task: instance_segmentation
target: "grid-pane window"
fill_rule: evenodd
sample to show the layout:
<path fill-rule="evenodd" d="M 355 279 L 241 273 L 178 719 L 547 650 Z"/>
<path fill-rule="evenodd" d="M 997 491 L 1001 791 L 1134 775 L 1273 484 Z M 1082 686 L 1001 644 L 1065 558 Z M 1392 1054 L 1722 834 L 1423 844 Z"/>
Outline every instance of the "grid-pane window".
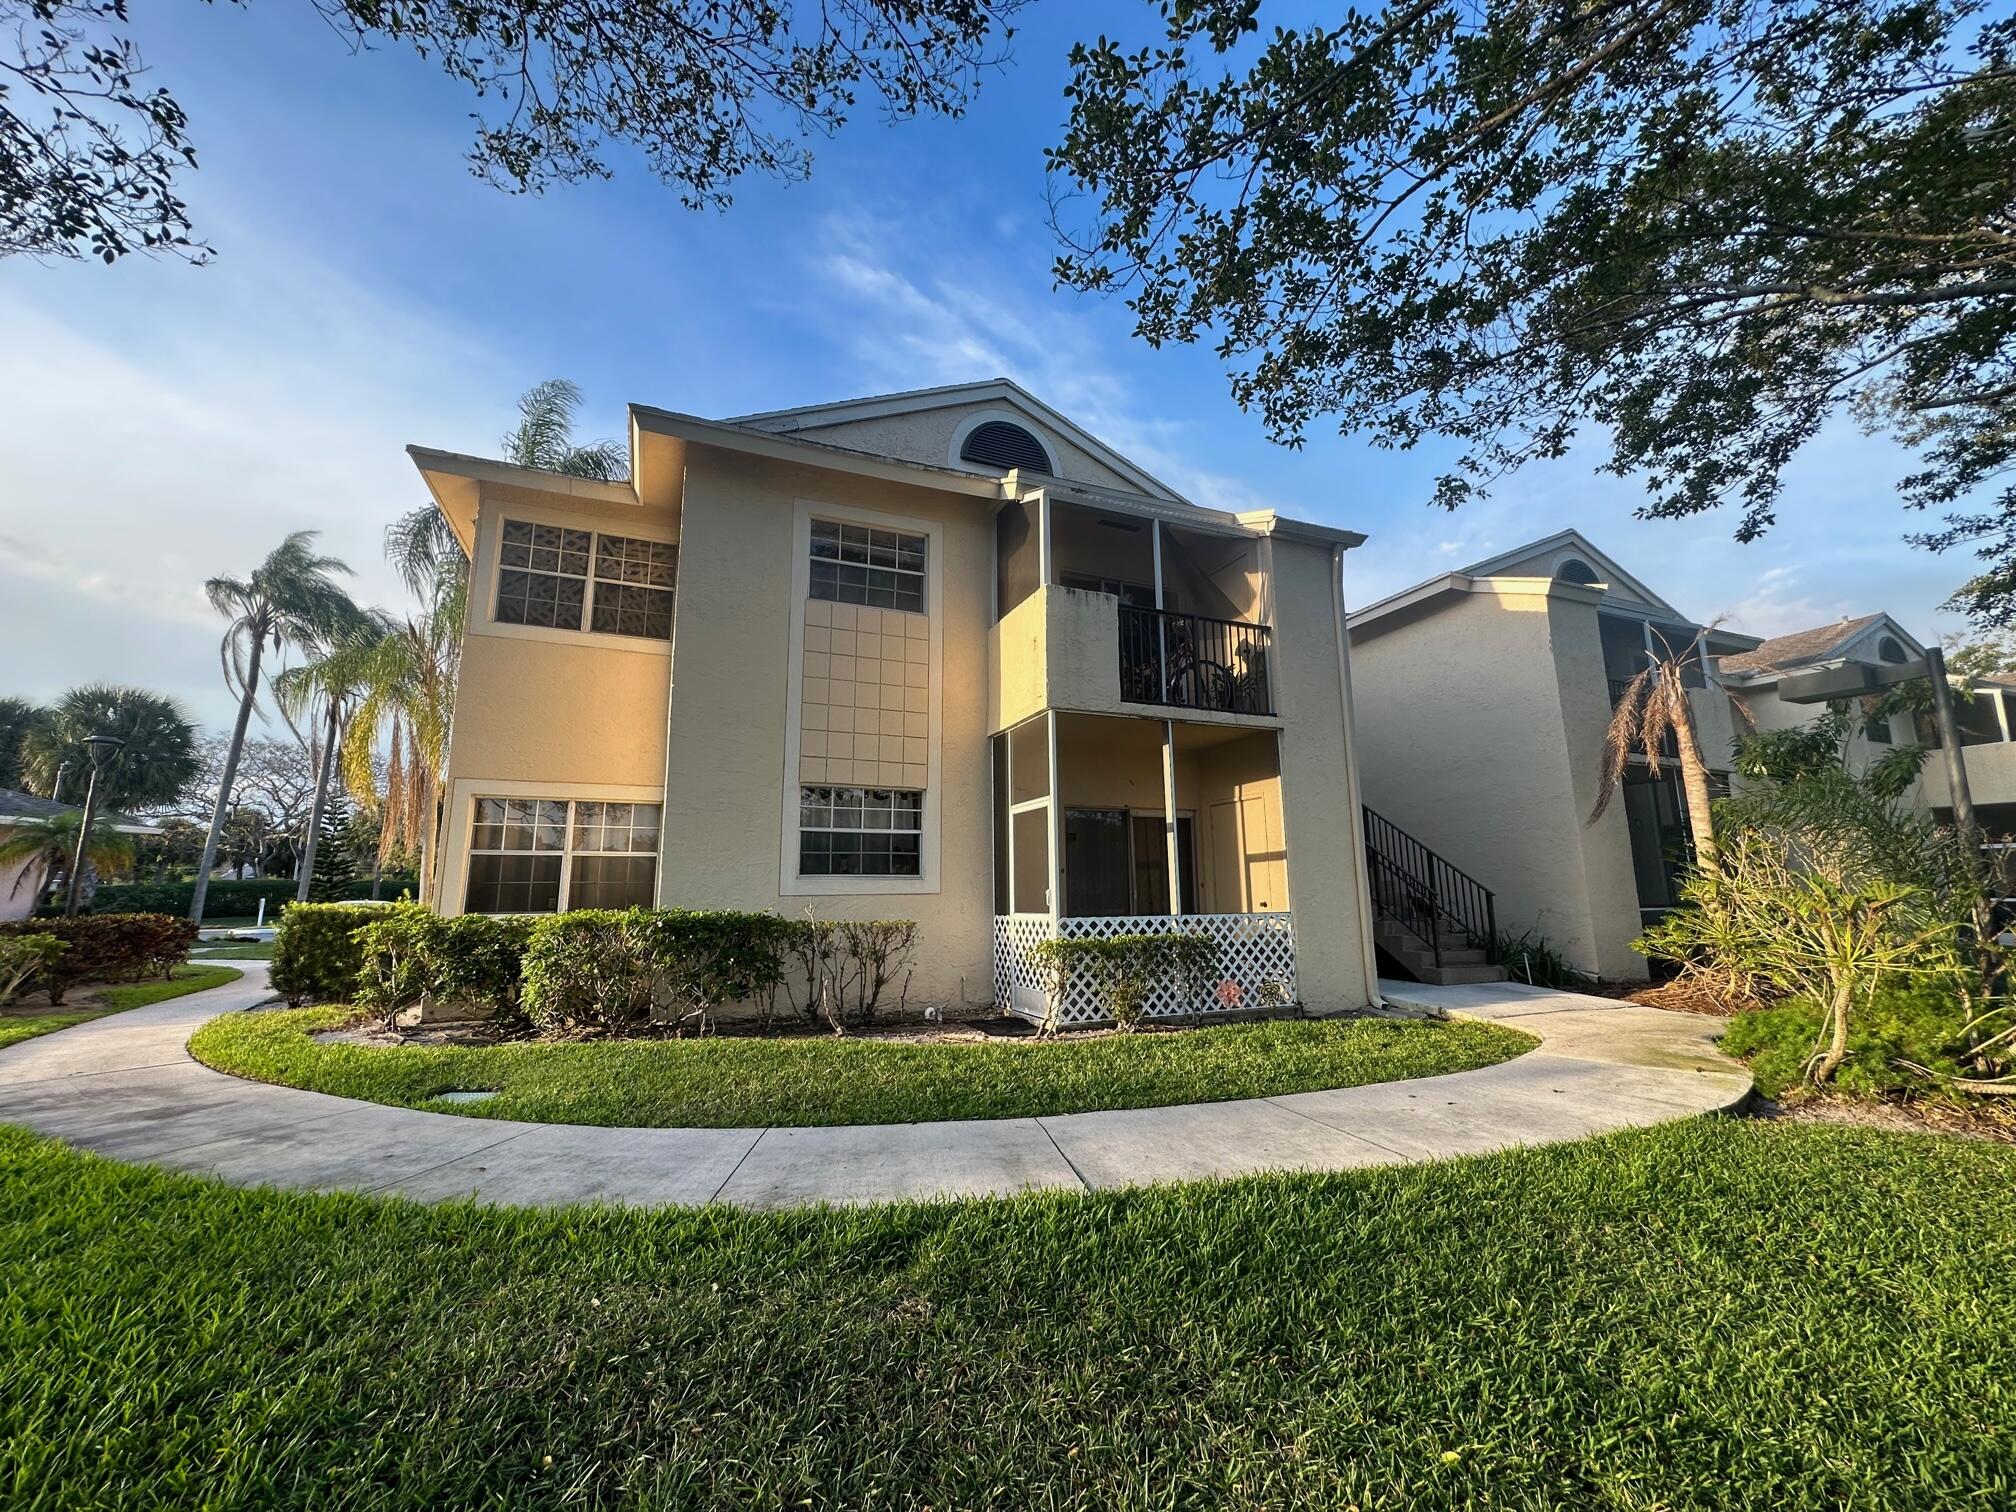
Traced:
<path fill-rule="evenodd" d="M 578 630 L 582 626 L 592 537 L 590 532 L 508 519 L 503 525 L 496 616 L 499 622 Z"/>
<path fill-rule="evenodd" d="M 912 612 L 923 612 L 926 537 L 842 522 L 815 520 L 811 524 L 810 598 Z"/>
<path fill-rule="evenodd" d="M 649 905 L 654 897 L 660 808 L 655 804 L 480 797 L 476 802 L 465 907 L 471 913 L 537 913 L 571 908 Z"/>
<path fill-rule="evenodd" d="M 507 519 L 502 526 L 496 609 L 497 622 L 661 639 L 671 636 L 678 547 L 668 543 Z"/>
<path fill-rule="evenodd" d="M 849 787 L 806 787 L 801 788 L 800 833 L 800 874 L 806 876 L 920 876 L 923 793 L 918 791 Z"/>
<path fill-rule="evenodd" d="M 664 542 L 597 534 L 595 540 L 593 607 L 590 628 L 597 632 L 669 639 L 672 627 L 677 548 Z"/>

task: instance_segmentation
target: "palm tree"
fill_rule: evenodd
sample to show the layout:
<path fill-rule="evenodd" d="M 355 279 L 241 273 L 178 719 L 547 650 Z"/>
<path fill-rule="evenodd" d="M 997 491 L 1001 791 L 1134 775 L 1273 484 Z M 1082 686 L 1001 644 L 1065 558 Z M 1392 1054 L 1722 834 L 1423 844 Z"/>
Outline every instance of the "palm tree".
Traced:
<path fill-rule="evenodd" d="M 92 768 L 85 738 L 95 734 L 112 734 L 125 743 L 97 769 L 99 802 L 114 810 L 163 806 L 178 800 L 201 770 L 196 727 L 174 700 L 141 689 L 107 685 L 73 688 L 22 733 L 19 770 L 31 791 L 56 799 L 56 777 L 65 765 L 80 778 Z"/>
<path fill-rule="evenodd" d="M 1711 871 L 1716 868 L 1716 851 L 1707 768 L 1700 751 L 1685 675 L 1688 667 L 1700 667 L 1707 630 L 1703 629 L 1677 654 L 1661 635 L 1661 653 L 1648 653 L 1649 664 L 1630 680 L 1618 699 L 1607 730 L 1597 800 L 1590 815 L 1591 824 L 1605 812 L 1623 780 L 1633 754 L 1642 754 L 1651 777 L 1660 777 L 1665 746 L 1670 736 L 1676 751 L 1696 865 Z"/>
<path fill-rule="evenodd" d="M 575 444 L 571 436 L 576 412 L 583 400 L 578 386 L 566 379 L 549 379 L 528 390 L 519 400 L 520 423 L 500 440 L 504 459 L 516 465 L 618 482 L 627 475 L 627 454 L 623 446 L 612 439 Z"/>
<path fill-rule="evenodd" d="M 244 580 L 225 577 L 212 578 L 204 587 L 211 604 L 231 621 L 219 647 L 227 687 L 240 695 L 239 708 L 192 897 L 190 919 L 201 922 L 208 880 L 231 805 L 232 792 L 251 714 L 258 698 L 262 653 L 289 644 L 308 646 L 325 644 L 361 612 L 331 574 L 351 572 L 342 561 L 313 553 L 314 531 L 293 532 Z"/>
<path fill-rule="evenodd" d="M 38 723 L 47 718 L 47 711 L 20 697 L 0 697 L 0 789 L 19 789 L 23 783 L 20 761 L 21 746 L 28 734 Z"/>
<path fill-rule="evenodd" d="M 315 768 L 313 796 L 297 867 L 297 901 L 309 901 L 315 860 L 338 758 L 342 730 L 363 689 L 357 657 L 353 654 L 374 645 L 395 627 L 390 617 L 377 610 L 354 610 L 310 648 L 310 659 L 277 675 L 272 681 L 276 698 L 290 725 L 296 718 L 321 727 L 318 739 L 312 736 L 308 742 Z"/>
<path fill-rule="evenodd" d="M 37 878 L 35 896 L 39 898 L 55 875 L 73 864 L 82 820 L 82 810 L 69 810 L 14 828 L 0 843 L 0 870 L 24 862 L 11 892 L 17 895 L 31 876 Z M 95 818 L 84 848 L 85 865 L 102 873 L 120 870 L 132 864 L 133 848 L 128 838 L 117 832 L 107 818 Z"/>

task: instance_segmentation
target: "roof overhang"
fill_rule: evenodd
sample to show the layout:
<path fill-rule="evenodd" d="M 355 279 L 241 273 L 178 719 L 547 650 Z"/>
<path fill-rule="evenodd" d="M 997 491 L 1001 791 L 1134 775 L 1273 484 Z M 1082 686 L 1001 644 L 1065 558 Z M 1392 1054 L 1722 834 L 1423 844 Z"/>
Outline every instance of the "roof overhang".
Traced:
<path fill-rule="evenodd" d="M 409 444 L 407 451 L 464 552 L 473 554 L 477 508 L 482 483 L 494 483 L 576 499 L 631 506 L 639 504 L 639 495 L 631 483 L 590 479 Z"/>
<path fill-rule="evenodd" d="M 635 433 L 675 437 L 681 441 L 764 458 L 993 500 L 1004 498 L 1004 482 L 993 477 L 890 458 L 786 434 L 634 404 L 629 408 Z"/>
<path fill-rule="evenodd" d="M 1347 629 L 1351 634 L 1379 634 L 1424 616 L 1465 595 L 1475 594 L 1548 598 L 1595 607 L 1605 604 L 1602 586 L 1586 586 L 1548 577 L 1482 577 L 1462 572 L 1449 572 L 1415 585 L 1348 614 Z"/>

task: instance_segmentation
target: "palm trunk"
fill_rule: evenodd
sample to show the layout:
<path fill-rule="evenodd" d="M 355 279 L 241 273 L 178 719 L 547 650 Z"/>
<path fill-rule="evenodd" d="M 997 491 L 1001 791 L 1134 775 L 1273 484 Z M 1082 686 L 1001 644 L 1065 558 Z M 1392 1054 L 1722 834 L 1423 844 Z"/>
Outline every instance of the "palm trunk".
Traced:
<path fill-rule="evenodd" d="M 232 791 L 256 695 L 263 642 L 262 638 L 253 641 L 245 686 L 222 776 L 210 827 L 192 891 L 190 919 L 200 925 L 207 896 L 207 886 L 229 810 Z"/>
<path fill-rule="evenodd" d="M 1683 685 L 1676 685 L 1670 695 L 1679 703 L 1672 722 L 1675 730 L 1688 820 L 1697 867 L 1710 872 L 1716 871 L 1717 855 L 1712 816 L 1712 801 L 1706 767 L 1696 737 L 1691 702 Z"/>
<path fill-rule="evenodd" d="M 309 899 L 320 826 L 326 808 L 330 779 L 335 766 L 337 737 L 338 705 L 332 697 L 328 705 L 327 728 L 317 773 L 317 779 L 305 841 L 300 857 L 296 902 L 305 902 Z"/>

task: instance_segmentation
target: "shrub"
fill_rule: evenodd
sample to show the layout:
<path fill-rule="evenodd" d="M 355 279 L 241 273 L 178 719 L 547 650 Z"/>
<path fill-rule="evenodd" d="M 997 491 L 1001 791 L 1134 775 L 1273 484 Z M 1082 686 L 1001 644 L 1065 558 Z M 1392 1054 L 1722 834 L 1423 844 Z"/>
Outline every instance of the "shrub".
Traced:
<path fill-rule="evenodd" d="M 385 918 L 393 910 L 424 912 L 417 904 L 360 903 L 292 904 L 282 912 L 275 937 L 270 976 L 271 986 L 296 1005 L 310 1001 L 349 1001 L 357 990 L 363 963 L 363 949 L 355 937 L 358 929 Z"/>
<path fill-rule="evenodd" d="M 0 937 L 0 1006 L 12 1003 L 25 983 L 31 978 L 45 971 L 49 964 L 69 948 L 68 944 L 54 935 L 44 932 Z"/>
<path fill-rule="evenodd" d="M 53 936 L 68 947 L 45 963 L 34 978 L 35 986 L 46 992 L 52 1005 L 59 1004 L 69 988 L 81 982 L 128 981 L 151 975 L 166 976 L 187 958 L 197 928 L 186 919 L 150 914 L 40 919 L 0 924 L 0 940 L 35 935 Z"/>
<path fill-rule="evenodd" d="M 576 910 L 539 919 L 532 927 L 524 957 L 522 1003 L 525 1014 L 536 1027 L 548 1030 L 577 1026 L 624 1033 L 649 1024 L 654 997 L 655 979 L 651 952 L 641 930 L 634 926 L 647 909 L 626 910 Z"/>
<path fill-rule="evenodd" d="M 274 922 L 283 907 L 293 903 L 298 887 L 293 879 L 262 878 L 241 880 L 213 879 L 206 895 L 204 919 L 255 917 L 260 899 L 265 899 L 267 919 Z M 187 917 L 193 893 L 193 882 L 177 882 L 100 885 L 86 910 L 95 915 L 154 912 Z M 396 899 L 415 890 L 416 882 L 412 875 L 387 875 L 380 879 L 381 898 Z M 372 883 L 367 879 L 354 879 L 342 884 L 342 901 L 368 900 Z"/>
<path fill-rule="evenodd" d="M 444 917 L 413 904 L 381 908 L 354 934 L 360 957 L 355 1001 L 378 1012 L 389 1028 L 409 1006 L 477 1000 L 493 1006 L 500 1021 L 518 1017 L 525 950 L 535 922 L 530 917 L 470 915 Z"/>
<path fill-rule="evenodd" d="M 1505 967 L 1509 977 L 1535 986 L 1573 990 L 1587 987 L 1593 978 L 1571 965 L 1563 954 L 1534 928 L 1517 934 L 1501 929 L 1495 936 L 1479 941 L 1491 963 Z"/>
<path fill-rule="evenodd" d="M 792 998 L 808 1020 L 831 1022 L 836 1029 L 871 1021 L 886 990 L 904 966 L 915 939 L 915 925 L 906 921 L 821 922 L 788 920 L 767 912 L 628 909 L 582 910 L 543 919 L 534 925 L 525 954 L 523 1004 L 525 1015 L 542 1030 L 576 1026 L 621 1034 L 643 1028 L 658 1014 L 669 1015 L 680 1029 L 708 1030 L 713 1013 L 730 1002 L 753 1001 L 764 1011 L 766 1026 L 778 989 L 787 983 L 787 964 L 797 963 L 805 998 Z"/>
<path fill-rule="evenodd" d="M 875 1021 L 884 990 L 902 973 L 907 997 L 908 963 L 917 936 L 915 922 L 890 920 L 824 921 L 808 918 L 794 921 L 777 920 L 785 942 L 778 972 L 790 1002 L 805 1021 L 825 1024 L 837 1033 Z"/>
<path fill-rule="evenodd" d="M 1964 1007 L 1949 989 L 1937 983 L 1897 983 L 1875 992 L 1853 1017 L 1843 1059 L 1833 1079 L 1841 1091 L 1868 1096 L 1924 1093 L 2005 1069 L 2007 1052 L 1972 1043 Z M 1817 1043 L 1831 1026 L 1827 1010 L 1810 998 L 1794 997 L 1737 1015 L 1722 1041 L 1722 1048 L 1747 1060 L 1760 1092 L 1777 1098 L 1800 1084 Z"/>
<path fill-rule="evenodd" d="M 1036 955 L 1052 975 L 1051 1030 L 1055 1030 L 1057 1013 L 1079 975 L 1090 983 L 1102 1007 L 1120 1029 L 1132 1032 L 1143 1016 L 1148 999 L 1158 985 L 1169 983 L 1179 1004 L 1194 1018 L 1204 1007 L 1204 984 L 1217 974 L 1221 955 L 1217 943 L 1205 935 L 1182 933 L 1142 933 L 1100 939 L 1070 938 L 1046 940 L 1037 945 Z M 1234 982 L 1232 994 L 1220 992 L 1217 1001 L 1229 1009 L 1244 1001 Z"/>

